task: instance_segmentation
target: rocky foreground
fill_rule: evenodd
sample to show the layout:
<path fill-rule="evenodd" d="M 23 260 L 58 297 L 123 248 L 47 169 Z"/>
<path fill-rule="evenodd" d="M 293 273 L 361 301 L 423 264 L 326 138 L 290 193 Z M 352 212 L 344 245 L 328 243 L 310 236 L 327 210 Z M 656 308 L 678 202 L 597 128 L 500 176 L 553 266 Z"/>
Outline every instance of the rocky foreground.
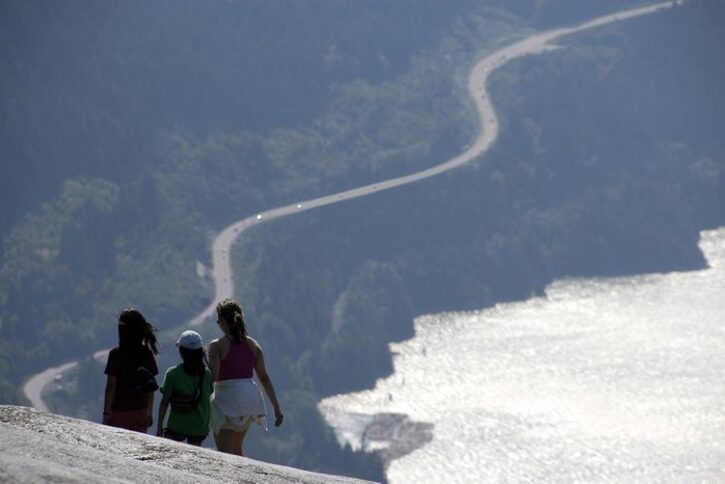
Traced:
<path fill-rule="evenodd" d="M 338 476 L 319 474 L 220 453 L 212 450 L 194 447 L 149 435 L 140 434 L 76 419 L 42 412 L 26 407 L 0 406 L 0 482 L 143 482 L 166 483 L 231 482 L 266 483 L 359 483 L 363 481 Z"/>

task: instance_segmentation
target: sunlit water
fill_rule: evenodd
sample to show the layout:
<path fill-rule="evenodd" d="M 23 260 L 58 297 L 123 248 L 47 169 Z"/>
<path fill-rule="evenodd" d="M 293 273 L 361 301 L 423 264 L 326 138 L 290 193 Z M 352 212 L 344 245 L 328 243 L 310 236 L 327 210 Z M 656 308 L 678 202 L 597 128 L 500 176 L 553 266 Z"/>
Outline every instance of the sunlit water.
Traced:
<path fill-rule="evenodd" d="M 340 438 L 356 447 L 380 447 L 381 443 L 361 442 L 361 430 L 372 414 L 386 412 L 408 414 L 413 420 L 433 423 L 433 441 L 390 464 L 387 475 L 393 483 L 426 482 L 618 481 L 725 482 L 725 228 L 703 233 L 700 245 L 711 267 L 705 270 L 611 279 L 565 280 L 547 287 L 546 296 L 475 312 L 437 314 L 415 319 L 416 337 L 400 344 L 393 344 L 395 371 L 390 378 L 379 380 L 373 390 L 325 399 L 320 407 Z"/>

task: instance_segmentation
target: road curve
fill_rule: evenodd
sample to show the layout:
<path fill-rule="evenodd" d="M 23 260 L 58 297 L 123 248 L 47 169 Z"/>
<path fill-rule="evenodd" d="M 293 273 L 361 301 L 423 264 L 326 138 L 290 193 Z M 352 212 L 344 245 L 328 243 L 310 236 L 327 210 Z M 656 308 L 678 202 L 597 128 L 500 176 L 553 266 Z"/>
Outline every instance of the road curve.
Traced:
<path fill-rule="evenodd" d="M 263 211 L 235 222 L 223 229 L 214 240 L 212 246 L 212 258 L 215 295 L 210 304 L 187 323 L 195 327 L 214 314 L 217 301 L 233 296 L 233 277 L 229 255 L 231 247 L 242 233 L 251 227 L 300 212 L 368 195 L 425 179 L 459 167 L 485 154 L 498 137 L 499 123 L 487 89 L 487 81 L 492 72 L 513 59 L 554 49 L 550 42 L 565 36 L 611 23 L 653 13 L 683 3 L 685 0 L 672 0 L 603 16 L 572 27 L 555 29 L 535 34 L 502 48 L 487 56 L 474 65 L 468 79 L 468 93 L 478 112 L 480 133 L 465 151 L 433 167 L 410 174 L 307 200 Z M 31 377 L 24 386 L 24 393 L 36 410 L 49 411 L 42 397 L 42 390 L 56 375 L 75 368 L 79 362 L 70 362 L 44 371 Z M 94 356 L 101 361 L 107 357 L 108 349 L 97 351 Z"/>

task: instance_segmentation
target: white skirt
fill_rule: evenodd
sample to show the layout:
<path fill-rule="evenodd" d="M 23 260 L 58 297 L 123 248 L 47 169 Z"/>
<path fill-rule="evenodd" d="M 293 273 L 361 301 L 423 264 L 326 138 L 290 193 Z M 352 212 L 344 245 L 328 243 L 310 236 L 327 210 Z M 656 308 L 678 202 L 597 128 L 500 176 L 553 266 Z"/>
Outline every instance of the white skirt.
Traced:
<path fill-rule="evenodd" d="M 230 428 L 237 431 L 245 431 L 253 421 L 267 429 L 265 398 L 253 379 L 238 379 L 218 381 L 214 383 L 214 392 L 211 398 L 210 430 L 216 434 L 223 428 Z"/>

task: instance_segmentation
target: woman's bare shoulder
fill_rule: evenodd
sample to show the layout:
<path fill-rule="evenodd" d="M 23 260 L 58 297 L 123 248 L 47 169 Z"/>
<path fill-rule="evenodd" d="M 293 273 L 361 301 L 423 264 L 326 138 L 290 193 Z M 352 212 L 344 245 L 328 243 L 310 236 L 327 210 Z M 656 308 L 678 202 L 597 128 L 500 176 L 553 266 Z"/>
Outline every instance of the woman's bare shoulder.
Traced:
<path fill-rule="evenodd" d="M 218 348 L 223 347 L 226 340 L 227 339 L 223 337 L 219 337 L 211 341 L 208 346 L 209 350 L 217 349 Z"/>
<path fill-rule="evenodd" d="M 261 347 L 257 341 L 253 338 L 252 337 L 247 335 L 246 337 L 247 341 L 257 348 L 261 348 Z"/>
<path fill-rule="evenodd" d="M 259 354 L 263 351 L 259 343 L 253 338 L 249 336 L 246 336 L 247 343 L 254 353 L 255 357 L 259 358 Z"/>

